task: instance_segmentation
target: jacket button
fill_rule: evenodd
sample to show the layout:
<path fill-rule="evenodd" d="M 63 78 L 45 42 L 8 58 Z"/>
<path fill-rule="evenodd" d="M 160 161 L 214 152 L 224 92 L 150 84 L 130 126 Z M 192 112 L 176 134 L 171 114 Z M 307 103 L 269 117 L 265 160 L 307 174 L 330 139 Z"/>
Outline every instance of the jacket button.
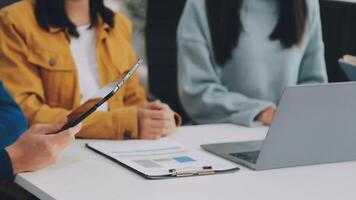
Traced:
<path fill-rule="evenodd" d="M 56 59 L 52 58 L 51 58 L 48 63 L 51 67 L 54 67 L 56 64 Z"/>
<path fill-rule="evenodd" d="M 127 139 L 132 139 L 131 134 L 131 132 L 129 131 L 124 131 L 123 136 L 124 139 L 129 140 Z"/>

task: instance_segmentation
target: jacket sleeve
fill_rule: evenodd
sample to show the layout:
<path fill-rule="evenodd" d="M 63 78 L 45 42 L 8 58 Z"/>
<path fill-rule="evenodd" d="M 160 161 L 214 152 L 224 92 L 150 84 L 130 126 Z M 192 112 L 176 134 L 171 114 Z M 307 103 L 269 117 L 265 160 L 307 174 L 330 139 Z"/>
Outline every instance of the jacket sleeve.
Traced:
<path fill-rule="evenodd" d="M 0 181 L 3 180 L 10 180 L 14 178 L 14 174 L 12 165 L 11 160 L 6 150 L 4 149 L 0 149 Z"/>
<path fill-rule="evenodd" d="M 318 1 L 310 1 L 309 8 L 310 23 L 306 26 L 309 30 L 311 34 L 309 38 L 306 38 L 309 40 L 306 49 L 305 53 L 302 59 L 301 66 L 299 74 L 298 84 L 326 83 L 328 80 L 327 76 L 325 60 L 324 55 L 324 45 L 322 37 L 322 31 L 320 15 L 320 10 Z"/>
<path fill-rule="evenodd" d="M 201 12 L 202 5 L 196 5 L 205 1 L 187 1 L 185 9 L 178 28 L 178 79 L 179 95 L 182 103 L 187 113 L 194 122 L 201 123 L 231 123 L 248 126 L 259 125 L 260 123 L 255 121 L 255 117 L 264 110 L 269 107 L 276 107 L 273 103 L 261 100 L 250 98 L 240 93 L 229 91 L 222 83 L 213 60 L 213 56 L 210 50 L 208 41 L 209 35 L 208 31 L 203 28 L 208 26 L 206 18 Z"/>
<path fill-rule="evenodd" d="M 10 93 L 23 110 L 30 124 L 43 123 L 52 123 L 60 118 L 68 115 L 72 110 L 60 107 L 49 106 L 46 102 L 44 89 L 42 84 L 41 75 L 38 69 L 27 60 L 29 49 L 25 41 L 24 30 L 20 29 L 24 27 L 17 26 L 15 22 L 9 17 L 7 13 L 2 11 L 0 14 L 0 36 L 1 40 L 0 45 L 0 79 L 4 81 L 4 84 Z M 77 136 L 82 138 L 105 139 L 115 139 L 134 138 L 138 137 L 137 106 L 127 106 L 127 107 L 110 110 L 109 112 L 97 112 L 93 114 L 84 121 L 82 130 Z M 130 100 L 135 103 L 138 100 Z"/>
<path fill-rule="evenodd" d="M 26 131 L 27 127 L 27 121 L 21 110 L 6 91 L 3 87 L 2 83 L 0 81 L 0 148 L 4 148 L 13 143 L 17 140 L 20 135 Z"/>

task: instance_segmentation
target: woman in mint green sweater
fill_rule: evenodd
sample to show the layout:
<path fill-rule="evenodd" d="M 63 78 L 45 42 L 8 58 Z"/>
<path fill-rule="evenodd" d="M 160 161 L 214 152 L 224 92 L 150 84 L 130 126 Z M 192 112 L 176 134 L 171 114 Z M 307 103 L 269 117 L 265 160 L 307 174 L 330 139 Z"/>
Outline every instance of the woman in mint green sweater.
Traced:
<path fill-rule="evenodd" d="M 270 125 L 276 111 L 276 106 L 285 87 L 302 84 L 326 83 L 327 79 L 318 0 L 196 0 L 188 0 L 178 28 L 178 67 L 179 95 L 185 110 L 194 122 L 199 124 L 212 123 L 231 123 L 248 126 L 252 126 L 261 124 Z"/>

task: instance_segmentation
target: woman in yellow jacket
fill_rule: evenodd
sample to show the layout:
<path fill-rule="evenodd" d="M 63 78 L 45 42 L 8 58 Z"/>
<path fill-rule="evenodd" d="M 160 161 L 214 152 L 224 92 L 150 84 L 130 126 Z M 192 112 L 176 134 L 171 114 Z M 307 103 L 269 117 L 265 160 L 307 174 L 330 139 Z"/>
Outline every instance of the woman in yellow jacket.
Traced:
<path fill-rule="evenodd" d="M 109 9 L 105 7 L 102 0 L 25 0 L 0 10 L 0 79 L 24 111 L 30 123 L 50 123 L 68 114 L 77 107 L 87 98 L 94 94 L 102 87 L 110 82 L 123 76 L 137 60 L 131 42 L 132 25 L 123 15 L 114 13 Z M 178 116 L 165 104 L 158 102 L 148 103 L 143 89 L 139 84 L 138 76 L 133 76 L 120 91 L 99 111 L 95 113 L 84 122 L 82 131 L 77 136 L 85 138 L 114 139 L 156 139 L 174 132 L 179 122 Z"/>

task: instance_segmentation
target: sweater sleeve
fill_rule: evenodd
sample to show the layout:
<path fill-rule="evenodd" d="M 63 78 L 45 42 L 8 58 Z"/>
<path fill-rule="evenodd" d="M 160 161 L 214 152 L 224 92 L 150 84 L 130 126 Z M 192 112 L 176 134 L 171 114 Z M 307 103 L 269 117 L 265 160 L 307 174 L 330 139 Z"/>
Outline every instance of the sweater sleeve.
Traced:
<path fill-rule="evenodd" d="M 18 138 L 27 128 L 27 121 L 21 110 L 6 91 L 3 87 L 2 83 L 0 81 L 0 148 L 4 148 L 11 144 L 15 142 Z"/>
<path fill-rule="evenodd" d="M 328 80 L 327 76 L 325 60 L 324 55 L 324 45 L 322 37 L 322 31 L 320 15 L 320 10 L 318 1 L 310 1 L 309 8 L 310 17 L 309 18 L 309 23 L 307 26 L 306 30 L 309 29 L 310 35 L 308 43 L 306 49 L 305 53 L 302 59 L 299 75 L 298 84 L 326 83 Z"/>
<path fill-rule="evenodd" d="M 8 180 L 13 178 L 14 176 L 13 168 L 12 165 L 11 160 L 6 150 L 4 149 L 0 149 L 0 180 Z"/>
<path fill-rule="evenodd" d="M 202 5 L 197 5 L 198 1 L 191 0 L 187 2 L 185 9 L 178 28 L 178 35 L 177 39 L 178 47 L 178 78 L 179 96 L 186 111 L 193 121 L 200 123 L 231 123 L 248 126 L 260 125 L 260 123 L 255 121 L 256 116 L 261 112 L 269 107 L 275 107 L 275 105 L 271 102 L 250 98 L 240 93 L 230 91 L 222 83 L 213 60 L 212 52 L 209 48 L 209 32 L 202 27 L 208 27 L 206 17 L 200 13 L 202 9 Z"/>

